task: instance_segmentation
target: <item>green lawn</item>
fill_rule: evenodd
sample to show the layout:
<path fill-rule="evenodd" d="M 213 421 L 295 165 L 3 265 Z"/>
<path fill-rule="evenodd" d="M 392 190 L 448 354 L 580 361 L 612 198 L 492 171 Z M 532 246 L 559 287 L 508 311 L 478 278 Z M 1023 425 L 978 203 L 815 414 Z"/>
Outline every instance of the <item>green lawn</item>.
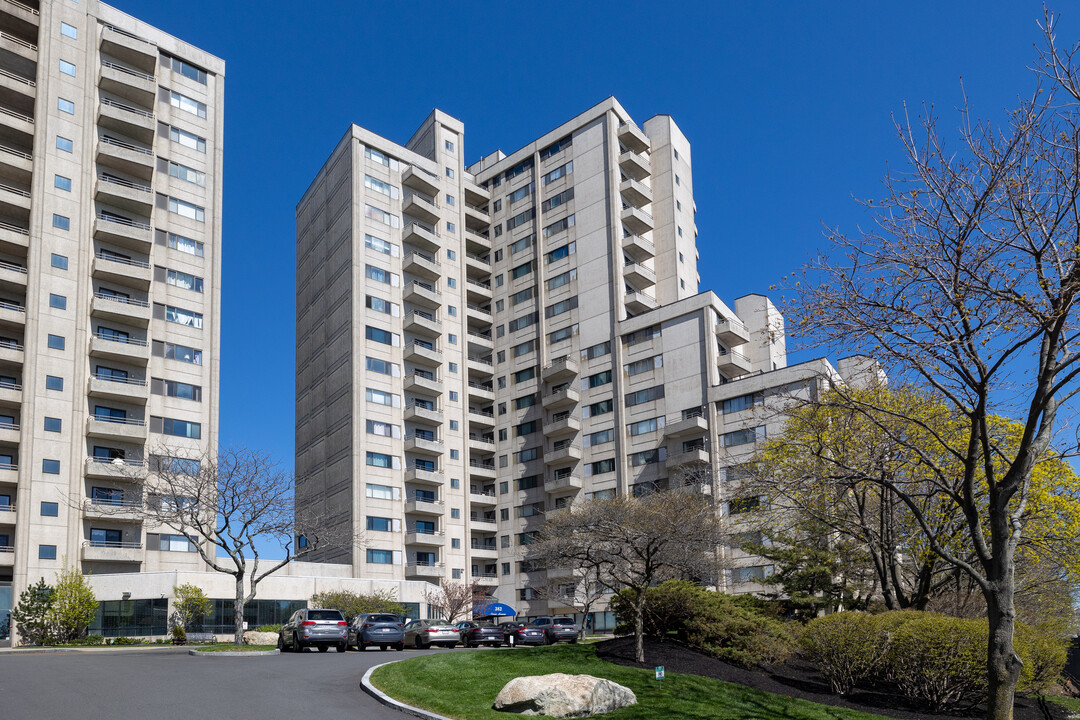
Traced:
<path fill-rule="evenodd" d="M 203 652 L 245 652 L 268 651 L 277 649 L 277 645 L 247 645 L 237 646 L 232 643 L 217 643 L 219 644 L 205 646 L 193 645 L 187 647 Z"/>
<path fill-rule="evenodd" d="M 1064 707 L 1074 714 L 1080 714 L 1080 699 L 1057 696 L 1043 696 L 1046 701 L 1060 705 Z"/>
<path fill-rule="evenodd" d="M 638 704 L 604 716 L 617 720 L 653 720 L 657 718 L 727 720 L 881 720 L 880 716 L 811 703 L 694 675 L 667 674 L 661 691 L 652 671 L 615 665 L 598 659 L 592 645 L 557 645 L 548 647 L 472 652 L 450 652 L 418 657 L 379 668 L 372 676 L 374 686 L 400 701 L 462 720 L 506 720 L 507 714 L 490 709 L 495 697 L 506 682 L 518 676 L 554 673 L 588 674 L 606 678 L 630 688 L 637 695 Z"/>

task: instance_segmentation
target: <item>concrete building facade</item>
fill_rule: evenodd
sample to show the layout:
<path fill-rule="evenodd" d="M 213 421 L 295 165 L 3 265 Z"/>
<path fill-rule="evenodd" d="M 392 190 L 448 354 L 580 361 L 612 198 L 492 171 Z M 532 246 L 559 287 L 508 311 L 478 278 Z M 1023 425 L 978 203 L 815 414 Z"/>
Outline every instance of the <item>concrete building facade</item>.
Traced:
<path fill-rule="evenodd" d="M 156 463 L 197 458 L 217 445 L 224 61 L 95 0 L 3 0 L 0 4 L 0 616 L 4 616 L 21 589 L 43 577 L 50 582 L 65 563 L 97 576 L 146 572 L 198 572 L 206 567 L 186 540 L 117 512 L 117 507 L 135 507 L 151 494 Z"/>
<path fill-rule="evenodd" d="M 783 317 L 764 296 L 745 296 L 729 307 L 711 292 L 700 293 L 690 144 L 669 115 L 657 115 L 639 126 L 612 97 L 509 155 L 496 151 L 465 167 L 464 124 L 436 109 L 404 146 L 352 125 L 297 205 L 297 503 L 317 505 L 366 540 L 361 548 L 315 559 L 349 564 L 356 578 L 478 581 L 525 617 L 561 609 L 538 592 L 547 581 L 527 560 L 528 543 L 547 513 L 580 499 L 684 484 L 711 497 L 723 513 L 737 492 L 734 468 L 768 431 L 759 414 L 776 406 L 785 392 L 810 393 L 837 373 L 823 360 L 818 375 L 786 367 Z M 735 569 L 715 582 L 731 591 L 749 591 L 768 568 L 732 550 Z"/>

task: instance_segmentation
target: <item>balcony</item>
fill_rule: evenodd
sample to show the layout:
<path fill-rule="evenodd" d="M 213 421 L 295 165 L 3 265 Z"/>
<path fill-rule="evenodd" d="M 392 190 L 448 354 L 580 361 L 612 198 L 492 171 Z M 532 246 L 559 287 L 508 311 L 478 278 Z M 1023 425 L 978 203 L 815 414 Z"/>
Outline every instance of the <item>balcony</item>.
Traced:
<path fill-rule="evenodd" d="M 147 438 L 147 424 L 143 419 L 90 416 L 87 420 L 87 436 L 91 437 L 130 442 L 144 444 Z"/>
<path fill-rule="evenodd" d="M 486 205 L 491 199 L 491 194 L 488 189 L 472 180 L 467 176 L 462 184 L 465 192 L 465 200 L 467 204 L 479 206 Z"/>
<path fill-rule="evenodd" d="M 135 287 L 145 292 L 149 291 L 153 273 L 150 264 L 146 261 L 123 257 L 113 253 L 99 252 L 95 254 L 92 266 L 92 275 L 95 279 Z"/>
<path fill-rule="evenodd" d="M 0 485 L 15 486 L 18 484 L 18 466 L 10 463 L 0 464 Z"/>
<path fill-rule="evenodd" d="M 92 561 L 126 563 L 141 563 L 143 559 L 142 545 L 138 542 L 90 541 L 84 541 L 81 556 L 82 561 Z"/>
<path fill-rule="evenodd" d="M 576 445 L 572 443 L 564 443 L 561 441 L 554 444 L 552 450 L 545 452 L 544 459 L 545 464 L 554 464 L 580 461 L 582 457 L 582 449 L 580 445 Z"/>
<path fill-rule="evenodd" d="M 406 501 L 404 511 L 407 514 L 431 516 L 442 516 L 446 509 L 442 500 L 429 499 L 423 496 L 417 496 Z"/>
<path fill-rule="evenodd" d="M 620 217 L 625 228 L 635 234 L 641 234 L 653 230 L 653 220 L 652 215 L 637 207 L 629 206 L 622 209 Z"/>
<path fill-rule="evenodd" d="M 23 397 L 23 390 L 22 385 L 12 382 L 4 381 L 0 383 L 0 405 L 4 406 L 13 407 L 21 406 Z"/>
<path fill-rule="evenodd" d="M 497 546 L 494 544 L 478 543 L 474 542 L 470 547 L 470 556 L 475 559 L 498 559 L 499 553 Z"/>
<path fill-rule="evenodd" d="M 565 412 L 554 416 L 543 425 L 543 434 L 549 438 L 553 438 L 573 435 L 580 431 L 581 427 L 581 420 L 577 417 Z"/>
<path fill-rule="evenodd" d="M 497 573 L 492 572 L 488 573 L 473 572 L 471 575 L 472 580 L 477 584 L 484 587 L 496 587 L 499 583 Z"/>
<path fill-rule="evenodd" d="M 471 278 L 466 278 L 466 289 L 468 301 L 478 304 L 489 304 L 492 299 L 492 292 L 490 282 L 475 280 Z"/>
<path fill-rule="evenodd" d="M 11 249 L 17 254 L 24 255 L 29 245 L 29 231 L 23 226 L 13 223 L 0 220 L 0 247 L 7 249 Z"/>
<path fill-rule="evenodd" d="M 431 367 L 438 367 L 442 364 L 443 360 L 441 353 L 437 349 L 427 347 L 415 341 L 406 347 L 404 355 L 405 360 L 416 364 Z"/>
<path fill-rule="evenodd" d="M 128 180 L 107 172 L 100 172 L 97 177 L 95 185 L 95 200 L 148 217 L 153 210 L 154 198 L 151 186 L 145 183 Z"/>
<path fill-rule="evenodd" d="M 494 490 L 487 492 L 470 492 L 469 497 L 470 503 L 474 505 L 489 506 L 493 506 L 497 505 L 497 500 Z"/>
<path fill-rule="evenodd" d="M 12 327 L 21 327 L 25 325 L 26 317 L 25 306 L 16 303 L 0 300 L 0 325 Z"/>
<path fill-rule="evenodd" d="M 472 205 L 465 203 L 465 216 L 467 226 L 476 229 L 483 230 L 491 223 L 491 217 L 487 208 Z"/>
<path fill-rule="evenodd" d="M 7 545 L 5 546 L 0 546 L 0 567 L 13 567 L 15 558 L 14 551 L 15 550 L 14 546 Z"/>
<path fill-rule="evenodd" d="M 99 138 L 97 146 L 97 161 L 100 166 L 109 167 L 123 173 L 146 180 L 151 179 L 154 168 L 154 153 L 151 148 L 141 146 L 133 142 L 106 134 L 102 134 Z"/>
<path fill-rule="evenodd" d="M 441 294 L 433 285 L 416 281 L 407 284 L 404 289 L 403 299 L 407 302 L 434 310 L 442 307 L 442 299 Z"/>
<path fill-rule="evenodd" d="M 24 361 L 24 348 L 22 344 L 18 342 L 0 341 L 0 363 L 7 365 L 14 365 L 21 366 Z"/>
<path fill-rule="evenodd" d="M 710 456 L 708 451 L 704 446 L 669 454 L 668 455 L 665 462 L 666 467 L 673 468 L 697 464 L 708 464 L 710 461 Z"/>
<path fill-rule="evenodd" d="M 13 178 L 26 185 L 30 182 L 32 170 L 32 154 L 28 151 L 14 146 L 11 139 L 6 139 L 0 145 L 0 167 L 5 171 L 5 175 Z"/>
<path fill-rule="evenodd" d="M 414 166 L 408 166 L 401 172 L 401 183 L 405 186 L 430 196 L 434 196 L 438 195 L 440 191 L 439 180 L 438 176 L 430 174 L 423 170 Z"/>
<path fill-rule="evenodd" d="M 575 492 L 582 489 L 583 485 L 583 481 L 581 477 L 572 473 L 559 476 L 552 476 L 545 480 L 544 486 L 544 490 L 549 493 L 554 493 Z"/>
<path fill-rule="evenodd" d="M 101 319 L 133 325 L 144 328 L 148 326 L 152 316 L 152 312 L 149 301 L 106 293 L 98 291 L 94 293 L 91 305 L 91 316 Z"/>
<path fill-rule="evenodd" d="M 548 393 L 543 396 L 542 405 L 545 409 L 552 410 L 562 409 L 574 406 L 578 404 L 580 400 L 580 393 L 578 389 L 571 385 L 567 385 L 559 389 Z"/>
<path fill-rule="evenodd" d="M 0 525 L 13 525 L 17 524 L 17 513 L 15 505 L 6 504 L 0 504 Z"/>
<path fill-rule="evenodd" d="M 406 392 L 432 397 L 439 397 L 444 391 L 443 385 L 439 380 L 425 377 L 421 375 L 413 373 L 406 376 L 403 387 Z"/>
<path fill-rule="evenodd" d="M 405 254 L 402 267 L 403 271 L 431 281 L 437 281 L 441 274 L 441 265 L 433 256 L 420 252 L 414 251 Z"/>
<path fill-rule="evenodd" d="M 153 74 L 140 71 L 117 62 L 102 58 L 97 82 L 101 89 L 120 98 L 142 106 L 153 106 L 156 99 L 158 84 Z"/>
<path fill-rule="evenodd" d="M 87 457 L 85 464 L 85 478 L 90 479 L 95 479 L 134 482 L 141 482 L 147 478 L 147 466 L 145 461 L 116 458 L 112 459 L 95 457 Z"/>
<path fill-rule="evenodd" d="M 632 150 L 639 153 L 648 151 L 651 147 L 651 141 L 645 133 L 632 122 L 626 122 L 619 126 L 617 134 L 618 139 L 623 145 Z"/>
<path fill-rule="evenodd" d="M 620 191 L 623 199 L 633 206 L 638 207 L 651 203 L 653 199 L 652 189 L 641 182 L 630 178 L 620 183 Z"/>
<path fill-rule="evenodd" d="M 440 219 L 439 207 L 433 199 L 416 193 L 410 193 L 406 195 L 402 207 L 403 213 L 427 223 L 438 223 Z"/>
<path fill-rule="evenodd" d="M 468 420 L 471 427 L 480 427 L 493 428 L 495 424 L 494 419 L 494 413 L 488 409 L 487 410 L 473 407 L 469 407 Z"/>
<path fill-rule="evenodd" d="M 121 29 L 105 24 L 102 29 L 100 48 L 102 52 L 146 72 L 154 72 L 158 59 L 158 49 L 156 45 Z"/>
<path fill-rule="evenodd" d="M 406 579 L 428 580 L 437 580 L 445 577 L 445 567 L 443 563 L 427 564 L 408 563 L 405 567 L 405 575 Z"/>
<path fill-rule="evenodd" d="M 474 399 L 482 401 L 493 402 L 495 399 L 495 393 L 493 384 L 489 383 L 483 383 L 472 381 L 468 381 L 468 395 L 470 399 Z"/>
<path fill-rule="evenodd" d="M 28 31 L 35 31 L 39 23 L 39 11 L 29 5 L 18 0 L 5 0 L 0 8 L 0 11 L 20 21 L 25 26 L 30 26 Z M 33 37 L 33 32 L 30 32 L 30 36 Z"/>
<path fill-rule="evenodd" d="M 718 359 L 718 366 L 721 373 L 730 378 L 747 374 L 751 372 L 751 363 L 747 356 L 738 351 L 721 348 Z"/>
<path fill-rule="evenodd" d="M 466 250 L 475 254 L 483 255 L 491 251 L 492 245 L 490 237 L 484 233 L 472 231 L 466 228 L 464 235 L 466 242 Z"/>
<path fill-rule="evenodd" d="M 490 304 L 486 305 L 479 305 L 472 303 L 467 303 L 468 312 L 467 317 L 469 321 L 476 321 L 478 324 L 490 326 L 493 322 L 493 317 Z"/>
<path fill-rule="evenodd" d="M 403 242 L 419 248 L 433 253 L 437 253 L 441 247 L 440 239 L 436 231 L 429 227 L 414 222 L 406 224 L 402 237 Z"/>
<path fill-rule="evenodd" d="M 436 531 L 422 531 L 415 530 L 405 533 L 405 545 L 417 545 L 433 547 L 441 547 L 445 545 L 445 536 L 442 532 Z"/>
<path fill-rule="evenodd" d="M 667 424 L 664 430 L 665 437 L 672 439 L 679 439 L 691 437 L 699 437 L 708 434 L 708 423 L 703 414 L 698 414 L 686 417 L 676 422 L 671 422 Z"/>
<path fill-rule="evenodd" d="M 643 262 L 651 259 L 657 256 L 657 248 L 651 241 L 639 235 L 624 235 L 622 241 L 622 248 L 624 253 L 629 256 L 636 262 Z"/>
<path fill-rule="evenodd" d="M 545 365 L 542 371 L 542 379 L 546 382 L 560 382 L 567 381 L 577 376 L 579 371 L 578 363 L 576 359 L 568 355 L 553 358 L 549 363 Z"/>
<path fill-rule="evenodd" d="M 486 278 L 492 272 L 492 267 L 490 259 L 490 255 L 478 255 L 467 251 L 465 261 L 467 271 L 472 275 L 482 278 Z"/>
<path fill-rule="evenodd" d="M 35 123 L 34 117 L 9 107 L 0 105 L 0 124 L 17 131 L 16 134 L 26 136 L 27 141 L 34 135 Z"/>
<path fill-rule="evenodd" d="M 90 397 L 109 399 L 136 404 L 145 404 L 149 395 L 148 383 L 144 379 L 130 378 L 121 378 L 106 374 L 90 375 L 88 383 L 88 393 Z"/>
<path fill-rule="evenodd" d="M 145 366 L 150 356 L 150 347 L 148 342 L 142 339 L 117 337 L 113 335 L 99 333 L 91 337 L 90 346 L 90 355 L 95 358 L 122 361 Z"/>
<path fill-rule="evenodd" d="M 490 332 L 482 332 L 476 331 L 469 329 L 467 333 L 468 352 L 474 354 L 488 352 L 492 352 L 494 347 L 492 335 Z"/>
<path fill-rule="evenodd" d="M 31 105 L 37 94 L 37 89 L 36 82 L 31 78 L 19 74 L 7 69 L 0 68 L 0 94 L 10 97 L 12 93 L 17 93 L 30 99 Z M 4 34 L 4 39 L 11 39 L 10 35 Z"/>
<path fill-rule="evenodd" d="M 470 529 L 475 531 L 492 532 L 497 531 L 497 522 L 493 513 L 489 515 L 483 515 L 472 513 L 470 516 Z"/>
<path fill-rule="evenodd" d="M 413 422 L 419 424 L 435 426 L 443 424 L 444 420 L 443 413 L 437 409 L 431 409 L 418 405 L 414 405 L 406 408 L 404 415 L 404 421 Z"/>
<path fill-rule="evenodd" d="M 619 157 L 619 166 L 625 174 L 634 179 L 639 181 L 649 176 L 651 172 L 651 168 L 649 160 L 645 157 L 637 152 L 631 151 L 623 152 Z"/>
<path fill-rule="evenodd" d="M 494 369 L 490 356 L 481 356 L 469 355 L 466 359 L 470 377 L 492 377 Z"/>
<path fill-rule="evenodd" d="M 494 462 L 484 462 L 476 460 L 469 460 L 469 475 L 476 478 L 493 480 L 496 479 L 497 473 Z"/>
<path fill-rule="evenodd" d="M 429 456 L 441 456 L 444 452 L 444 447 L 443 443 L 431 437 L 423 435 L 411 434 L 405 436 L 405 440 L 404 451 Z"/>
<path fill-rule="evenodd" d="M 745 325 L 741 322 L 732 318 L 718 318 L 714 326 L 714 331 L 719 341 L 728 347 L 746 344 L 749 340 L 749 332 Z"/>
<path fill-rule="evenodd" d="M 156 130 L 156 122 L 153 111 L 137 107 L 122 100 L 102 97 L 99 102 L 97 118 L 98 125 L 102 128 L 125 135 L 143 143 L 150 144 L 154 141 Z"/>
<path fill-rule="evenodd" d="M 493 434 L 487 434 L 469 433 L 469 446 L 471 452 L 482 453 L 492 453 L 496 452 L 496 446 Z"/>
<path fill-rule="evenodd" d="M 108 519 L 114 521 L 136 522 L 142 519 L 143 502 L 139 500 L 120 500 L 97 498 L 93 498 L 83 501 L 83 513 L 85 517 L 99 519 Z"/>
<path fill-rule="evenodd" d="M 152 229 L 148 222 L 141 222 L 110 213 L 98 212 L 95 219 L 94 228 L 94 238 L 103 241 L 134 249 L 141 254 L 149 255 L 152 247 Z"/>
<path fill-rule="evenodd" d="M 626 292 L 625 303 L 628 309 L 636 315 L 656 309 L 659 305 L 657 299 L 640 291 Z"/>
<path fill-rule="evenodd" d="M 406 470 L 405 477 L 405 482 L 431 486 L 438 486 L 444 484 L 444 476 L 442 472 L 437 470 L 428 470 L 415 467 L 411 467 Z"/>
<path fill-rule="evenodd" d="M 30 192 L 27 186 L 22 186 L 18 185 L 12 180 L 0 180 L 0 202 L 17 212 L 21 210 L 28 213 L 30 208 Z"/>
<path fill-rule="evenodd" d="M 415 310 L 411 313 L 407 314 L 404 323 L 404 331 L 431 338 L 436 338 L 442 335 L 442 323 L 430 313 L 425 313 Z"/>
<path fill-rule="evenodd" d="M 640 290 L 655 285 L 656 281 L 656 276 L 654 270 L 636 262 L 628 262 L 624 264 L 623 272 L 624 280 L 632 286 Z"/>
<path fill-rule="evenodd" d="M 19 423 L 9 422 L 0 422 L 0 443 L 7 444 L 18 444 L 20 439 L 21 429 Z"/>

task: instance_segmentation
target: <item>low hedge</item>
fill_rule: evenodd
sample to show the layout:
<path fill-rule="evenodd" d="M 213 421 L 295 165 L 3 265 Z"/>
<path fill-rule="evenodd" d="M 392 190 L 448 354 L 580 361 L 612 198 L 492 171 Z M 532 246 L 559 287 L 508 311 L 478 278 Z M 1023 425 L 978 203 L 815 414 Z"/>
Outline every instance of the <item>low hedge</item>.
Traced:
<path fill-rule="evenodd" d="M 878 617 L 859 612 L 842 612 L 818 618 L 809 622 L 803 631 L 802 642 L 808 660 L 815 664 L 829 682 L 833 692 L 842 695 L 849 694 L 857 684 L 872 676 L 885 660 L 888 649 L 888 633 L 878 621 Z"/>

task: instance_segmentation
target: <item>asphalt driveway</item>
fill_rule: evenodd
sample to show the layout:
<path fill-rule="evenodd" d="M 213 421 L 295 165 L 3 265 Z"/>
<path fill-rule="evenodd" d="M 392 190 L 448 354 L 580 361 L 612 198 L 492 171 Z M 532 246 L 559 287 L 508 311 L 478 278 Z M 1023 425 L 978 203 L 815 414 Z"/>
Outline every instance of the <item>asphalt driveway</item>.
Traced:
<path fill-rule="evenodd" d="M 310 651 L 260 657 L 191 657 L 182 649 L 161 649 L 50 653 L 0 652 L 0 718 L 16 720 L 106 717 L 112 720 L 189 720 L 205 718 L 268 720 L 294 720 L 299 717 L 326 718 L 361 718 L 365 720 L 406 720 L 408 716 L 379 703 L 361 690 L 359 681 L 369 666 L 422 654 L 473 651 L 461 649 L 349 652 L 345 654 Z"/>

